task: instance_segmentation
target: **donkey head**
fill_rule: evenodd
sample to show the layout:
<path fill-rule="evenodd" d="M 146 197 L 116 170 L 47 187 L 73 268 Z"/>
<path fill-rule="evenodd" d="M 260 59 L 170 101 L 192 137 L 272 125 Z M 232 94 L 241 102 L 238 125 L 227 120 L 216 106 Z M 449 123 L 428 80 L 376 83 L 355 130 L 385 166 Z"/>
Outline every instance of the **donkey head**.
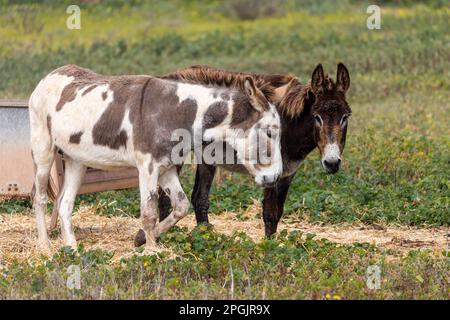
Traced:
<path fill-rule="evenodd" d="M 235 137 L 235 141 L 228 141 L 236 151 L 239 161 L 246 167 L 247 171 L 255 177 L 255 182 L 260 185 L 268 186 L 274 184 L 278 179 L 282 172 L 282 161 L 280 147 L 280 117 L 274 105 L 268 101 L 264 95 L 255 85 L 252 77 L 246 77 L 244 83 L 245 98 L 235 98 L 235 105 L 233 113 L 233 119 L 231 125 L 240 132 Z"/>
<path fill-rule="evenodd" d="M 337 78 L 335 83 L 325 75 L 321 63 L 316 67 L 312 74 L 311 89 L 315 97 L 314 103 L 311 110 L 312 115 L 314 118 L 314 138 L 320 152 L 322 165 L 327 172 L 334 173 L 339 170 L 341 162 L 341 155 L 345 145 L 348 119 L 351 114 L 351 110 L 346 100 L 345 95 L 350 85 L 350 79 L 348 69 L 340 62 L 337 67 Z"/>

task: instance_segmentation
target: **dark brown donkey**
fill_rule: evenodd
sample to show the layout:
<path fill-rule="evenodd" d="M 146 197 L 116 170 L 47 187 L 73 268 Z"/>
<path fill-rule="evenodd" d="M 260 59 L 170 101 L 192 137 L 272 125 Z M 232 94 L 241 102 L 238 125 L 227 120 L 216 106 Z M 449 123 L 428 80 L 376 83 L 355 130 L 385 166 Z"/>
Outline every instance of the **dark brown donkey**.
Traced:
<path fill-rule="evenodd" d="M 271 102 L 275 104 L 280 115 L 282 128 L 281 147 L 283 162 L 283 174 L 276 186 L 264 188 L 263 215 L 266 237 L 276 233 L 278 223 L 283 213 L 283 208 L 289 187 L 301 163 L 309 153 L 318 147 L 321 155 L 321 164 L 327 172 L 334 173 L 339 170 L 341 162 L 341 155 L 345 145 L 347 129 L 347 122 L 351 112 L 345 96 L 350 84 L 349 72 L 343 63 L 339 63 L 337 67 L 337 78 L 335 82 L 324 73 L 322 65 L 318 65 L 313 72 L 311 82 L 305 85 L 300 83 L 292 76 L 252 74 L 261 90 Z M 209 193 L 216 170 L 216 166 L 203 163 L 197 166 L 195 183 L 192 195 L 192 202 L 196 215 L 197 223 L 208 223 Z M 205 66 L 194 66 L 165 76 L 165 78 L 219 86 L 229 84 L 234 75 L 243 73 L 226 71 Z M 164 192 L 160 192 L 159 204 L 160 220 L 165 219 L 170 211 L 170 202 Z M 135 242 L 137 246 L 145 242 L 144 234 L 141 230 L 136 237 Z M 222 166 L 228 170 L 246 172 L 238 166 Z"/>

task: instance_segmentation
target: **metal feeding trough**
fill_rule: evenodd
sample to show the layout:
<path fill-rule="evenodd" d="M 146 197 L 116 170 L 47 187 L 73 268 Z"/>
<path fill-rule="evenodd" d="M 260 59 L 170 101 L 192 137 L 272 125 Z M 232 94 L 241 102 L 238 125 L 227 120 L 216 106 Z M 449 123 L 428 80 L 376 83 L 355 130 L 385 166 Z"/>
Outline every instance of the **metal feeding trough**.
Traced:
<path fill-rule="evenodd" d="M 31 155 L 29 133 L 30 135 L 28 106 L 27 101 L 19 100 L 0 100 L 0 197 L 27 197 L 31 195 L 34 179 L 34 167 Z M 138 174 L 136 168 L 128 168 L 118 171 L 104 171 L 92 168 L 88 168 L 82 185 L 78 194 L 129 188 L 138 186 Z M 51 175 L 49 181 L 49 197 L 54 200 L 59 190 L 62 186 L 64 175 L 64 155 L 57 151 L 56 159 L 51 171 Z"/>

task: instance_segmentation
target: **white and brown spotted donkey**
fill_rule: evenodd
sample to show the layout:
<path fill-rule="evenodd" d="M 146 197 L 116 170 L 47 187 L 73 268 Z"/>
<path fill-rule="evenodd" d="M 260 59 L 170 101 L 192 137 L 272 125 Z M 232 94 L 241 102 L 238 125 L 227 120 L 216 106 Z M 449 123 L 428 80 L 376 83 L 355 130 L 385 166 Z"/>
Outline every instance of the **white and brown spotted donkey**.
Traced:
<path fill-rule="evenodd" d="M 64 245 L 76 248 L 76 242 L 71 219 L 75 198 L 87 167 L 109 170 L 132 166 L 138 169 L 141 200 L 141 218 L 148 246 L 154 248 L 157 238 L 187 214 L 189 203 L 180 183 L 176 168 L 172 156 L 172 151 L 179 141 L 173 141 L 172 136 L 177 129 L 193 133 L 201 127 L 201 139 L 205 141 L 221 141 L 234 147 L 240 160 L 254 177 L 256 182 L 262 185 L 275 183 L 282 171 L 279 134 L 272 134 L 280 129 L 280 120 L 275 108 L 255 85 L 252 76 L 243 76 L 231 86 L 216 87 L 193 84 L 175 80 L 160 79 L 145 75 L 105 76 L 74 65 L 67 65 L 55 70 L 42 79 L 30 97 L 29 104 L 32 154 L 36 169 L 33 207 L 36 214 L 39 246 L 44 250 L 51 250 L 45 220 L 47 204 L 47 187 L 50 170 L 57 149 L 65 154 L 65 171 L 64 184 L 58 196 L 55 206 L 60 218 Z M 157 224 L 157 192 L 158 184 L 170 198 L 173 210 L 167 219 Z M 255 137 L 270 146 L 269 162 L 254 161 L 248 155 L 258 148 L 253 142 Z"/>

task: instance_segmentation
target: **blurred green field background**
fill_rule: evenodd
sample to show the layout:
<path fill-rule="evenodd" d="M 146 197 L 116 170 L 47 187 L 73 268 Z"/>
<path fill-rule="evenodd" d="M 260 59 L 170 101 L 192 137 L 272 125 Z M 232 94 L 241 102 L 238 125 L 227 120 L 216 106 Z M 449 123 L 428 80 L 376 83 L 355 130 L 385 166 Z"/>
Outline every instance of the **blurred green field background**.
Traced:
<path fill-rule="evenodd" d="M 208 64 L 226 69 L 267 73 L 292 73 L 306 83 L 315 65 L 322 63 L 330 74 L 335 75 L 337 61 L 344 61 L 351 73 L 351 87 L 347 98 L 353 108 L 343 170 L 335 176 L 326 175 L 320 166 L 316 151 L 309 157 L 298 174 L 289 196 L 286 208 L 287 212 L 326 222 L 363 221 L 397 222 L 416 225 L 448 225 L 450 221 L 449 206 L 450 166 L 449 111 L 450 41 L 449 32 L 450 10 L 445 1 L 384 1 L 382 7 L 382 30 L 368 30 L 366 26 L 368 1 L 297 1 L 293 0 L 257 1 L 136 1 L 86 1 L 81 6 L 81 30 L 67 30 L 65 22 L 68 16 L 64 11 L 70 2 L 45 1 L 38 4 L 33 1 L 8 1 L 1 6 L 0 21 L 0 98 L 27 98 L 39 80 L 53 69 L 64 64 L 73 63 L 104 73 L 115 74 L 161 74 L 194 64 Z M 212 212 L 239 211 L 261 197 L 261 191 L 244 176 L 222 174 L 212 193 Z M 115 192 L 84 196 L 81 201 L 99 205 L 100 213 L 137 215 L 139 209 L 137 189 L 119 194 Z M 193 168 L 186 168 L 182 177 L 188 193 L 191 189 Z M 8 211 L 21 210 L 17 203 L 2 203 L 1 207 Z"/>

